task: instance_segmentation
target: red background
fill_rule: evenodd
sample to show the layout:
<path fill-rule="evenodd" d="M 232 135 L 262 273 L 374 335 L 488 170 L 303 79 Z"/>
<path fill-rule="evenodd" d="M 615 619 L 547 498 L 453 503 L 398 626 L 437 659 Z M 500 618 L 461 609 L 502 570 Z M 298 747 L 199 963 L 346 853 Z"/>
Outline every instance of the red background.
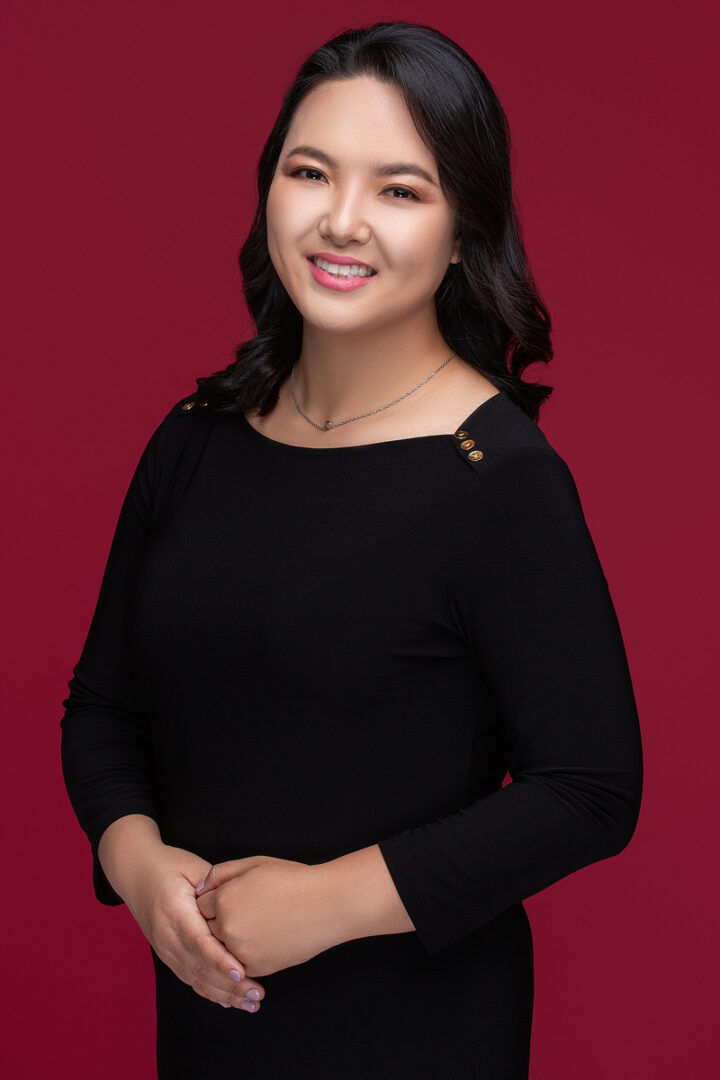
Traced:
<path fill-rule="evenodd" d="M 556 357 L 541 377 L 557 387 L 542 416 L 542 428 L 573 470 L 623 629 L 643 730 L 646 775 L 641 822 L 622 855 L 584 869 L 527 901 L 536 943 L 536 993 L 531 1076 L 537 1080 L 710 1076 L 717 987 L 717 797 L 712 766 L 718 749 L 716 550 L 717 453 L 712 428 L 718 394 L 715 289 L 718 178 L 712 174 L 717 108 L 711 81 L 717 58 L 709 5 L 609 1 L 590 10 L 575 2 L 460 5 L 366 3 L 358 20 L 328 1 L 286 11 L 227 2 L 4 2 L 1 66 L 11 109 L 3 130 L 6 275 L 1 289 L 6 361 L 2 414 L 7 446 L 3 501 L 8 515 L 4 775 L 4 997 L 6 1075 L 36 1078 L 154 1076 L 154 1001 L 150 951 L 126 908 L 101 907 L 92 894 L 89 848 L 71 811 L 60 772 L 60 704 L 87 630 L 120 503 L 143 445 L 172 404 L 194 389 L 194 377 L 227 364 L 235 344 L 251 332 L 235 260 L 254 211 L 254 168 L 284 91 L 307 53 L 346 27 L 396 17 L 431 24 L 460 42 L 485 70 L 508 112 L 514 139 L 516 185 L 530 262 L 554 320 Z"/>

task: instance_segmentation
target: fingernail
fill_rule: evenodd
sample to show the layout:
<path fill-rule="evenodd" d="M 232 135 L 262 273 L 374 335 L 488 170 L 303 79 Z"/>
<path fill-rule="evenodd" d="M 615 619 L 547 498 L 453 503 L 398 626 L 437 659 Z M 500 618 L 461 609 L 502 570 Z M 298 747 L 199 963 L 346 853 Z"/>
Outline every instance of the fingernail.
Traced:
<path fill-rule="evenodd" d="M 197 895 L 204 888 L 206 883 L 204 879 L 195 889 Z"/>
<path fill-rule="evenodd" d="M 256 988 L 252 987 L 247 991 L 246 996 L 256 1001 L 260 1000 L 260 991 Z"/>
<path fill-rule="evenodd" d="M 231 969 L 228 973 L 231 978 L 235 981 L 238 982 L 242 980 L 242 976 L 240 972 L 235 969 Z"/>
<path fill-rule="evenodd" d="M 251 1001 L 243 1001 L 240 1007 L 246 1011 L 255 1012 L 258 1006 L 255 1002 Z"/>
<path fill-rule="evenodd" d="M 229 1008 L 230 1007 L 229 1004 L 221 1002 L 219 1002 L 220 1005 L 225 1008 Z"/>

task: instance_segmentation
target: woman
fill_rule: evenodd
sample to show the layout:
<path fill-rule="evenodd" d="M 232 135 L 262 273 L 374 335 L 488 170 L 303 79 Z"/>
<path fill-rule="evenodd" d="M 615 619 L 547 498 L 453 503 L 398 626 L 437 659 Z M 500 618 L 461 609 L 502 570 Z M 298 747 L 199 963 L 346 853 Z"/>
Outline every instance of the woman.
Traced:
<path fill-rule="evenodd" d="M 641 798 L 642 764 L 638 717 L 620 629 L 569 468 L 537 427 L 539 407 L 552 388 L 520 379 L 529 363 L 551 359 L 550 322 L 527 265 L 513 205 L 506 118 L 485 76 L 461 47 L 429 27 L 399 21 L 341 33 L 308 58 L 288 92 L 258 165 L 258 212 L 240 258 L 246 298 L 258 332 L 226 370 L 197 380 L 199 389 L 173 406 L 144 451 L 123 505 L 92 624 L 64 706 L 61 755 L 69 796 L 92 845 L 95 894 L 104 904 L 126 903 L 151 945 L 157 985 L 157 1052 L 160 1077 L 234 1076 L 253 1069 L 267 1077 L 526 1078 L 534 997 L 532 939 L 522 900 L 579 868 L 622 851 L 634 832 Z"/>

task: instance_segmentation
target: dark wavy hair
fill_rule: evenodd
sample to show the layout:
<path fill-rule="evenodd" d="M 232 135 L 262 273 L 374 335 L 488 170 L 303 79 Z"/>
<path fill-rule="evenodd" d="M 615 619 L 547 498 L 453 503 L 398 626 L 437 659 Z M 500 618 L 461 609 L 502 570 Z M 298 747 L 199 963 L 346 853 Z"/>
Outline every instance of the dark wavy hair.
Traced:
<path fill-rule="evenodd" d="M 344 31 L 317 49 L 304 62 L 284 98 L 274 126 L 264 146 L 257 168 L 258 205 L 253 222 L 239 255 L 243 291 L 258 334 L 236 347 L 235 358 L 225 369 L 196 379 L 200 396 L 217 412 L 257 411 L 260 416 L 270 412 L 278 398 L 279 388 L 302 351 L 302 317 L 275 271 L 268 252 L 266 210 L 268 193 L 293 115 L 304 96 L 324 81 L 368 75 L 399 88 L 419 135 L 434 155 L 443 192 L 454 210 L 461 241 L 461 262 L 451 263 L 435 295 L 438 329 L 449 346 L 537 422 L 541 403 L 554 388 L 520 379 L 529 363 L 550 361 L 553 354 L 550 341 L 551 321 L 534 282 L 523 245 L 511 183 L 510 134 L 506 116 L 485 74 L 470 56 L 450 38 L 427 25 L 395 21 Z"/>

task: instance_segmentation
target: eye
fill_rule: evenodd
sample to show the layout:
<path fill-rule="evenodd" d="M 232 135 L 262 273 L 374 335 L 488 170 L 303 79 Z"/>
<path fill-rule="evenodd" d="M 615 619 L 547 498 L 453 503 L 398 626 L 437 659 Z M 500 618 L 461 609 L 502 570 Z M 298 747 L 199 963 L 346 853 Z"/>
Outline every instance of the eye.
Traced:
<path fill-rule="evenodd" d="M 390 191 L 396 191 L 403 192 L 407 195 L 412 199 L 419 201 L 418 197 L 412 192 L 408 189 L 401 187 L 394 186 L 390 188 L 384 189 Z M 408 201 L 405 199 L 395 200 L 398 201 Z"/>
<path fill-rule="evenodd" d="M 393 186 L 385 189 L 385 191 L 391 191 L 404 193 L 402 197 L 395 197 L 394 201 L 410 201 L 408 200 L 420 201 L 417 195 L 408 189 L 398 186 Z M 292 171 L 289 175 L 292 177 L 311 173 L 318 177 L 323 177 L 324 174 L 319 170 L 309 167 L 301 167 Z M 300 178 L 311 180 L 315 178 L 309 176 L 303 176 Z"/>
<path fill-rule="evenodd" d="M 301 173 L 306 172 L 316 173 L 317 175 L 321 176 L 323 175 L 319 170 L 308 167 L 302 167 L 295 170 L 289 175 L 295 176 Z"/>

